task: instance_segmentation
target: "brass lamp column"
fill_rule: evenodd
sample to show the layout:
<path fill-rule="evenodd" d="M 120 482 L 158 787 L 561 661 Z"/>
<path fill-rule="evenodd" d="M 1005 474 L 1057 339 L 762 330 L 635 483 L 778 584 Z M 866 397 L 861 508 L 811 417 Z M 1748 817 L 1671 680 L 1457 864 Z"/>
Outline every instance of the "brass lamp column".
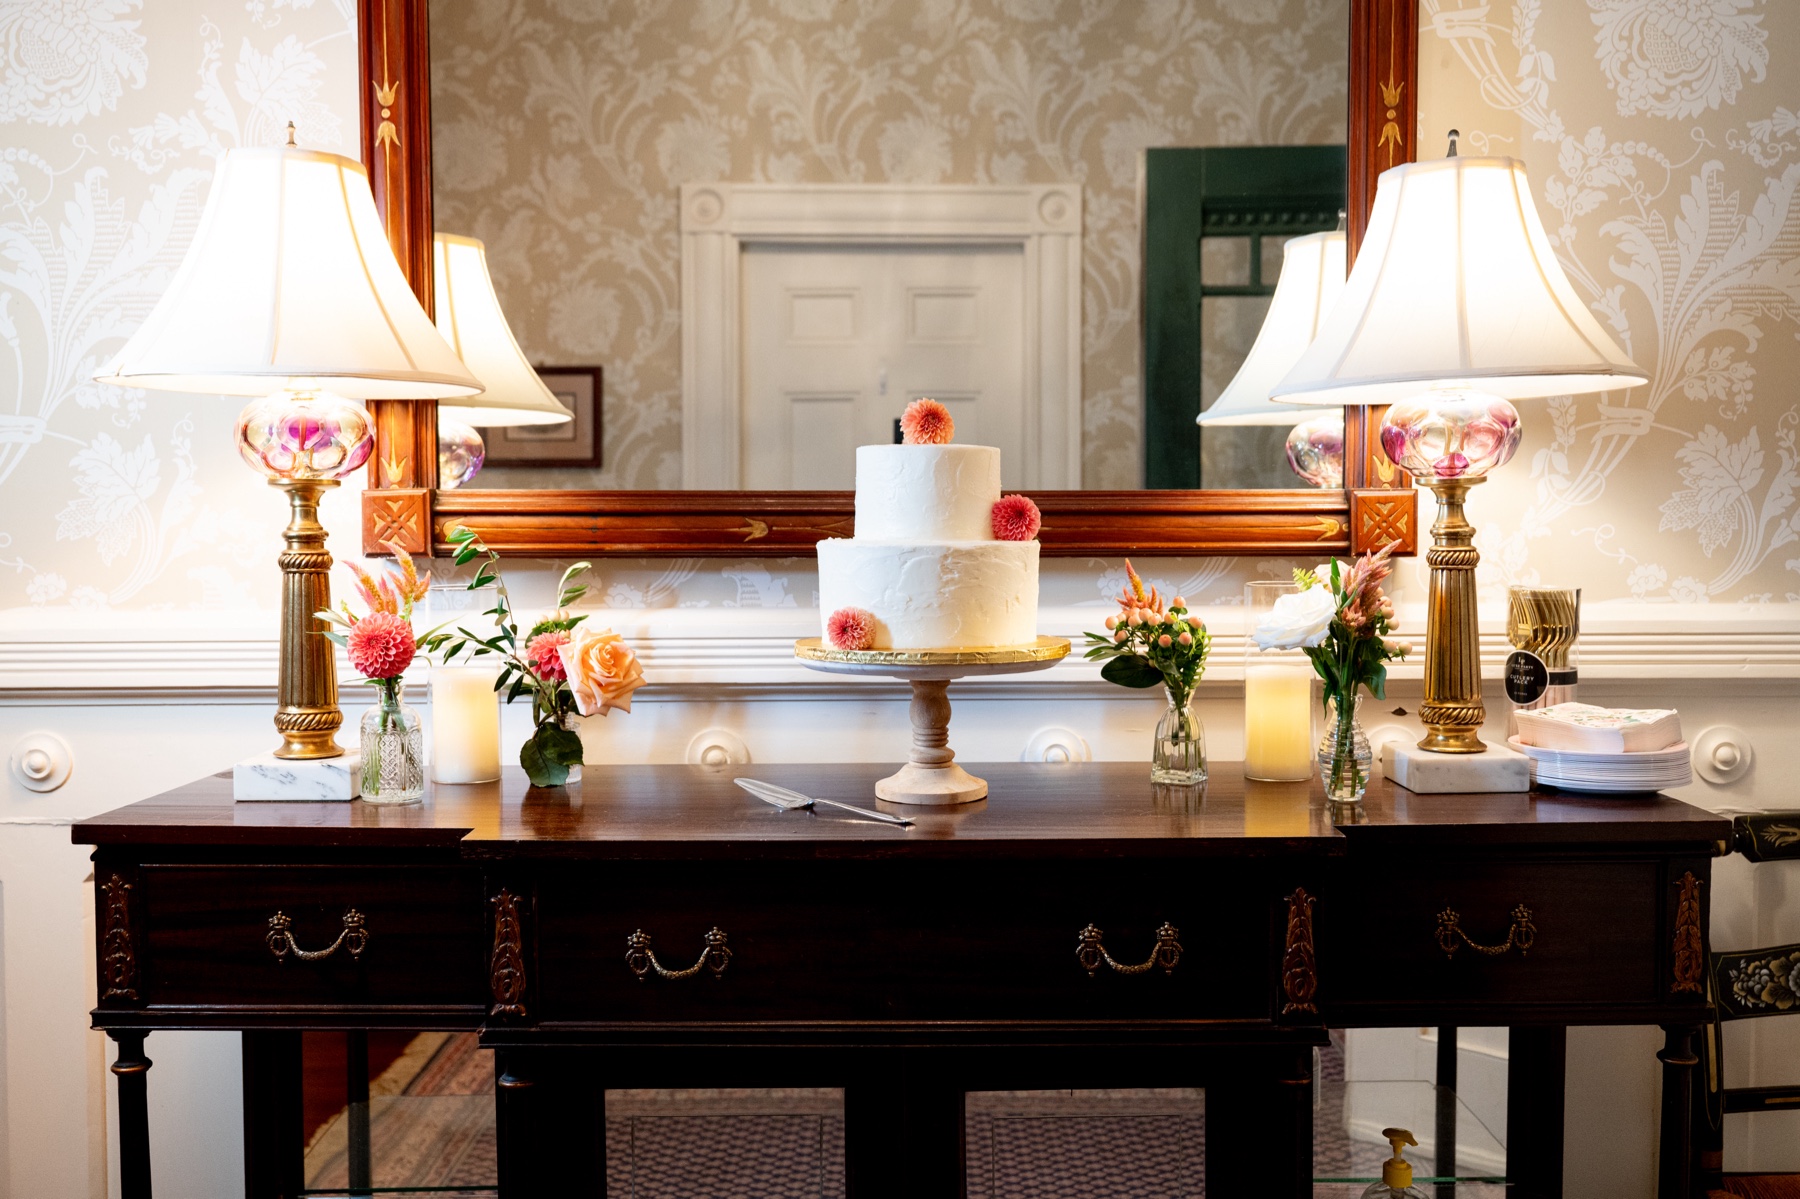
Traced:
<path fill-rule="evenodd" d="M 343 752 L 333 737 L 342 723 L 332 643 L 321 634 L 325 626 L 313 614 L 330 606 L 329 574 L 333 559 L 325 547 L 326 531 L 317 518 L 319 500 L 324 492 L 339 485 L 335 479 L 270 480 L 271 485 L 287 492 L 292 516 L 283 533 L 286 548 L 277 561 L 283 573 L 277 712 L 273 722 L 283 741 L 273 754 L 282 759 L 304 760 L 337 757 Z"/>
<path fill-rule="evenodd" d="M 1426 558 L 1430 570 L 1424 667 L 1424 697 L 1418 714 L 1428 730 L 1419 747 L 1442 753 L 1478 753 L 1486 747 L 1477 734 L 1486 714 L 1481 694 L 1475 571 L 1480 556 L 1473 544 L 1474 527 L 1466 520 L 1463 504 L 1469 489 L 1485 479 L 1478 477 L 1425 482 L 1438 499 L 1438 516 L 1431 529 L 1433 541 Z"/>

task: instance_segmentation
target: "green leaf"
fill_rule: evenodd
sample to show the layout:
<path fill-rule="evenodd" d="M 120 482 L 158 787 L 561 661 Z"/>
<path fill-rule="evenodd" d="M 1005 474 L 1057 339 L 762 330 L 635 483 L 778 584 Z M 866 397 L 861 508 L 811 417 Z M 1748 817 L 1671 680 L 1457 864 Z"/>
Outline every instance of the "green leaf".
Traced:
<path fill-rule="evenodd" d="M 1162 672 L 1141 656 L 1117 656 L 1102 669 L 1102 677 L 1108 681 L 1121 686 L 1143 689 L 1162 685 L 1165 681 Z"/>
<path fill-rule="evenodd" d="M 454 553 L 453 560 L 457 566 L 465 565 L 479 555 L 479 551 L 471 547 L 466 547 Z"/>
<path fill-rule="evenodd" d="M 534 736 L 523 745 L 520 755 L 520 763 L 527 773 L 532 785 L 538 787 L 551 787 L 563 785 L 567 782 L 569 771 L 567 764 L 550 760 L 540 743 L 538 737 Z"/>
<path fill-rule="evenodd" d="M 543 743 L 545 755 L 568 767 L 582 764 L 583 748 L 578 733 L 555 724 L 543 724 L 538 727 L 536 737 Z"/>

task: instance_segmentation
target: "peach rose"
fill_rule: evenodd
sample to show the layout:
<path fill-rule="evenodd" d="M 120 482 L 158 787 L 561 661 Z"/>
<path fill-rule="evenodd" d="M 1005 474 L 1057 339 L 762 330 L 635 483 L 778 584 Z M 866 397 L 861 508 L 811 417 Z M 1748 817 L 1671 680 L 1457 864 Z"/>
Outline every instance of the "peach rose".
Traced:
<path fill-rule="evenodd" d="M 557 648 L 579 713 L 584 716 L 606 713 L 616 707 L 629 712 L 631 693 L 644 684 L 643 672 L 635 654 L 619 635 L 608 629 L 596 631 L 583 623 L 570 632 L 570 640 Z"/>

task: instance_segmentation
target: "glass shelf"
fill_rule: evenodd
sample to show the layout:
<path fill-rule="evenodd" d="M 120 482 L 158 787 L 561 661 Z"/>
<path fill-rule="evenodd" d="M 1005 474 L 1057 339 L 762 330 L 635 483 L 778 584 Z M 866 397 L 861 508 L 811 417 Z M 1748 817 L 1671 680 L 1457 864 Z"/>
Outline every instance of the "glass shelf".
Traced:
<path fill-rule="evenodd" d="M 1474 1199 L 1482 1193 L 1478 1185 L 1491 1185 L 1498 1195 L 1504 1182 L 1506 1145 L 1455 1093 L 1424 1081 L 1318 1081 L 1314 1132 L 1316 1184 L 1348 1187 L 1343 1193 L 1360 1195 L 1362 1187 L 1380 1179 L 1381 1164 L 1392 1152 L 1379 1131 L 1390 1126 L 1410 1129 L 1421 1145 L 1406 1150 L 1418 1183 L 1470 1183 L 1454 1193 Z M 1435 1134 L 1440 1096 L 1454 1105 L 1456 1136 L 1454 1173 L 1438 1175 Z"/>

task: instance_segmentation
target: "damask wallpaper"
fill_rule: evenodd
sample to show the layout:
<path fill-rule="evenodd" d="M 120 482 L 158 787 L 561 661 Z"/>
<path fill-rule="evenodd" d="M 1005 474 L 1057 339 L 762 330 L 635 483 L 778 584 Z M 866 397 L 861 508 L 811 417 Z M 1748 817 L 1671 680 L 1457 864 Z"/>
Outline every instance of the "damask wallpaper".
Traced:
<path fill-rule="evenodd" d="M 1576 289 L 1652 378 L 1629 392 L 1525 404 L 1526 438 L 1517 458 L 1471 498 L 1487 588 L 1518 582 L 1582 584 L 1592 597 L 1687 602 L 1800 600 L 1800 450 L 1800 203 L 1800 5 L 1751 0 L 1422 1 L 1420 146 L 1438 154 L 1447 128 L 1461 129 L 1464 151 L 1513 155 L 1525 160 L 1547 230 Z"/>
<path fill-rule="evenodd" d="M 1333 143 L 1343 140 L 1348 0 L 699 0 L 689 3 L 583 3 L 573 0 L 432 3 L 434 195 L 437 228 L 481 237 L 513 328 L 533 362 L 606 364 L 606 466 L 597 474 L 560 474 L 563 485 L 654 488 L 680 486 L 679 185 L 695 181 L 1078 182 L 1084 187 L 1084 485 L 1133 488 L 1140 479 L 1137 158 L 1145 146 Z"/>
<path fill-rule="evenodd" d="M 190 242 L 216 157 L 231 146 L 279 143 L 292 119 L 301 145 L 357 152 L 354 0 L 244 0 L 142 4 L 135 0 L 0 3 L 0 413 L 0 607 L 272 608 L 279 580 L 272 566 L 285 506 L 234 454 L 231 428 L 240 400 L 105 387 L 88 381 L 150 310 Z M 325 513 L 345 547 L 356 527 L 355 495 L 337 495 Z"/>
<path fill-rule="evenodd" d="M 1088 201 L 1086 322 L 1089 483 L 1111 482 L 1136 464 L 1134 152 L 1159 141 L 1337 137 L 1336 78 L 1314 77 L 1307 46 L 1329 10 L 1306 0 L 991 0 L 834 4 L 801 0 L 532 6 L 565 33 L 532 86 L 512 80 L 520 124 L 487 131 L 440 103 L 439 170 L 466 180 L 494 174 L 510 198 L 468 213 L 471 229 L 499 249 L 550 240 L 589 283 L 583 299 L 558 308 L 531 254 L 495 255 L 526 346 L 542 357 L 606 361 L 610 404 L 630 419 L 608 433 L 637 482 L 665 479 L 678 384 L 673 193 L 678 181 L 725 172 L 740 178 L 1082 179 Z M 1490 597 L 1509 580 L 1577 581 L 1594 601 L 1792 601 L 1800 592 L 1796 487 L 1800 362 L 1800 106 L 1791 65 L 1800 53 L 1800 6 L 1756 0 L 1423 0 L 1421 119 L 1430 146 L 1453 124 L 1468 147 L 1522 155 L 1571 278 L 1654 379 L 1628 394 L 1530 404 L 1521 456 L 1473 497 Z M 85 382 L 149 309 L 189 240 L 215 155 L 228 145 L 273 142 L 291 117 L 304 143 L 353 151 L 357 99 L 352 0 L 74 0 L 0 5 L 0 610 L 3 625 L 180 609 L 269 614 L 281 505 L 231 451 L 232 400 L 100 389 Z M 603 563 L 598 594 L 617 606 L 807 607 L 813 602 L 810 561 Z M 1218 603 L 1281 563 L 1221 559 L 1154 564 L 1157 581 Z M 1119 564 L 1049 564 L 1046 603 L 1098 602 Z M 509 31 L 525 0 L 455 6 L 499 60 L 524 55 Z M 354 547 L 356 496 L 349 485 L 326 508 L 340 555 Z M 550 131 L 551 148 L 527 165 L 512 159 L 528 118 Z M 872 57 L 844 29 L 879 33 Z"/>

